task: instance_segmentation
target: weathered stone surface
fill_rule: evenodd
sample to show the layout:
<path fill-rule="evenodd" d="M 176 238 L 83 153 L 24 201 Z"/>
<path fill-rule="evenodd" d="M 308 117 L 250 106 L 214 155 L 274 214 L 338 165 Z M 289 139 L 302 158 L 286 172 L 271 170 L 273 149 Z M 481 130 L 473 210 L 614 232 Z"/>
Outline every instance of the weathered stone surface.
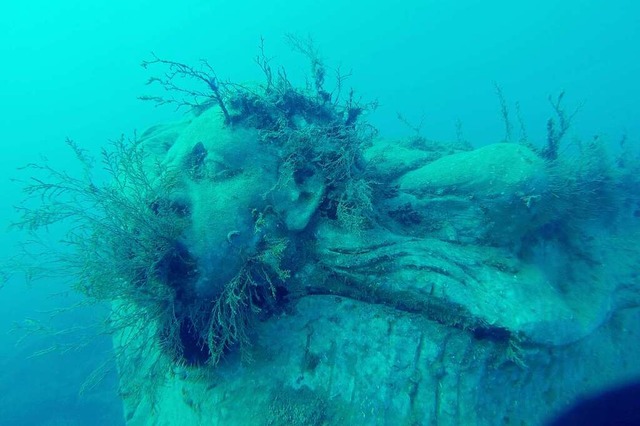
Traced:
<path fill-rule="evenodd" d="M 155 424 L 298 425 L 538 424 L 580 393 L 640 372 L 632 353 L 640 348 L 640 290 L 637 273 L 639 225 L 632 217 L 603 229 L 578 224 L 553 234 L 563 223 L 553 215 L 554 181 L 547 164 L 528 148 L 513 144 L 496 144 L 472 151 L 436 154 L 416 147 L 402 147 L 395 158 L 390 143 L 368 151 L 369 159 L 377 158 L 372 180 L 385 183 L 374 201 L 375 219 L 370 227 L 348 233 L 330 214 L 318 212 L 324 185 L 311 180 L 302 185 L 278 182 L 278 167 L 258 169 L 242 162 L 231 175 L 185 184 L 185 194 L 194 204 L 193 248 L 202 257 L 211 247 L 213 231 L 224 246 L 230 225 L 263 194 L 278 188 L 269 198 L 286 228 L 295 235 L 291 275 L 283 289 L 283 305 L 255 317 L 250 329 L 252 345 L 243 352 L 252 361 L 243 360 L 234 347 L 214 369 L 187 367 L 167 371 L 166 384 L 160 387 L 153 408 L 148 400 L 128 405 L 129 425 L 143 425 L 153 417 Z M 177 139 L 166 160 L 181 165 L 205 133 L 191 129 Z M 210 158 L 227 159 L 226 142 L 203 143 Z M 540 228 L 550 222 L 555 228 Z"/>
<path fill-rule="evenodd" d="M 498 143 L 471 151 L 458 153 L 442 157 L 418 169 L 409 172 L 398 178 L 399 194 L 396 199 L 388 201 L 388 210 L 395 211 L 404 207 L 416 212 L 416 229 L 428 233 L 436 232 L 439 237 L 461 242 L 485 245 L 512 243 L 519 240 L 528 232 L 549 220 L 550 209 L 546 206 L 553 201 L 552 187 L 553 183 L 544 161 L 526 147 L 518 144 Z"/>
<path fill-rule="evenodd" d="M 255 346 L 249 350 L 253 361 L 243 363 L 236 357 L 227 358 L 207 379 L 190 377 L 188 370 L 171 374 L 167 386 L 161 388 L 153 417 L 158 425 L 228 424 L 233 425 L 321 425 L 344 424 L 378 425 L 417 424 L 538 424 L 571 401 L 579 390 L 593 390 L 632 374 L 639 374 L 633 353 L 637 348 L 640 331 L 634 326 L 640 318 L 640 308 L 620 311 L 607 323 L 579 342 L 562 347 L 525 346 L 520 354 L 527 365 L 517 365 L 512 358 L 513 349 L 508 343 L 479 338 L 472 333 L 440 324 L 421 315 L 403 312 L 377 304 L 370 304 L 336 296 L 307 296 L 294 303 L 289 313 L 257 325 Z M 150 413 L 143 405 L 130 416 L 129 425 L 147 425 Z"/>

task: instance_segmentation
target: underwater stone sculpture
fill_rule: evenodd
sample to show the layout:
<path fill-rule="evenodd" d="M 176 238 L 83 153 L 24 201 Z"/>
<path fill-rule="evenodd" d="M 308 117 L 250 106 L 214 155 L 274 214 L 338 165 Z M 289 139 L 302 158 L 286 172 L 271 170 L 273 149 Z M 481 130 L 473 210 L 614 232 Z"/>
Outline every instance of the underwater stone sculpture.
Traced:
<path fill-rule="evenodd" d="M 550 157 L 526 144 L 498 143 L 475 149 L 463 143 L 441 144 L 418 137 L 395 141 L 381 139 L 359 116 L 366 107 L 324 90 L 325 69 L 312 46 L 298 41 L 296 46 L 311 59 L 313 84 L 305 89 L 294 88 L 283 73 L 273 76 L 267 60 L 258 61 L 267 77 L 264 86 L 248 87 L 218 82 L 210 66 L 201 70 L 156 58 L 150 64 L 168 65 L 167 80 L 157 79 L 165 88 L 174 89 L 172 77 L 187 76 L 205 82 L 210 92 L 188 92 L 192 113 L 179 123 L 155 126 L 132 141 L 119 140 L 102 158 L 113 181 L 101 184 L 90 177 L 76 180 L 45 165 L 50 181 L 37 180 L 27 190 L 52 202 L 37 210 L 25 208 L 23 225 L 33 228 L 73 218 L 77 224 L 67 241 L 81 256 L 57 259 L 73 272 L 77 288 L 92 298 L 113 302 L 113 313 L 110 319 L 128 424 L 192 424 L 495 424 L 547 416 L 541 407 L 560 407 L 565 399 L 554 395 L 574 395 L 576 384 L 594 373 L 572 366 L 571 358 L 593 352 L 608 360 L 603 340 L 616 338 L 610 318 L 625 324 L 635 321 L 640 300 L 635 268 L 640 254 L 633 239 L 639 237 L 637 165 L 621 167 L 608 163 L 597 141 L 584 145 L 574 158 Z M 608 371 L 593 381 L 601 383 L 638 370 L 630 365 Z M 91 163 L 81 149 L 69 142 L 89 170 Z M 605 266 L 616 261 L 615 271 Z"/>

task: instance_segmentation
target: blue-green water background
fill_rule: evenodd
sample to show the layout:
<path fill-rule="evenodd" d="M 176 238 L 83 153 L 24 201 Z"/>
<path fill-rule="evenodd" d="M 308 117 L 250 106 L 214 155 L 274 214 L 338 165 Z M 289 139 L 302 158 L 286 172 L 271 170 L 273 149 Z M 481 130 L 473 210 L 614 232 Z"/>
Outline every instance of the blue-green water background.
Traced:
<path fill-rule="evenodd" d="M 68 135 L 85 147 L 96 148 L 114 138 L 178 116 L 171 108 L 159 109 L 136 99 L 145 92 L 146 72 L 138 65 L 152 53 L 187 63 L 206 57 L 216 68 L 220 77 L 243 81 L 262 77 L 253 61 L 261 35 L 266 39 L 267 54 L 299 76 L 308 69 L 305 60 L 290 52 L 282 37 L 287 33 L 313 36 L 329 67 L 354 73 L 347 83 L 368 99 L 378 99 L 381 107 L 367 118 L 387 136 L 407 134 L 411 131 L 397 119 L 398 111 L 413 123 L 423 122 L 422 135 L 442 140 L 456 138 L 456 119 L 461 121 L 465 138 L 478 145 L 499 141 L 505 136 L 494 82 L 499 83 L 512 109 L 518 101 L 531 140 L 544 142 L 545 123 L 551 112 L 546 96 L 565 90 L 568 108 L 585 102 L 575 121 L 572 136 L 590 138 L 598 133 L 613 147 L 625 133 L 634 144 L 640 134 L 640 3 L 629 0 L 501 1 L 462 0 L 455 2 L 415 0 L 402 2 L 350 1 L 248 1 L 224 2 L 197 0 L 180 1 L 62 0 L 57 1 L 5 2 L 0 7 L 0 143 L 1 220 L 7 225 L 16 217 L 12 207 L 20 198 L 19 186 L 11 182 L 18 166 L 38 159 L 41 153 L 61 167 L 75 167 L 63 141 Z M 0 424 L 53 424 L 54 419 L 65 419 L 70 424 L 118 424 L 122 422 L 112 379 L 83 399 L 75 395 L 83 379 L 108 352 L 108 338 L 94 339 L 88 348 L 63 355 L 54 353 L 27 360 L 31 352 L 60 342 L 61 338 L 32 338 L 16 348 L 17 333 L 7 334 L 13 323 L 27 317 L 48 320 L 47 310 L 74 303 L 73 296 L 50 298 L 49 293 L 65 290 L 54 282 L 42 282 L 27 291 L 19 276 L 12 278 L 0 293 Z M 99 315 L 90 310 L 57 319 L 61 327 L 90 322 Z M 4 259 L 14 253 L 22 234 L 4 232 L 0 254 Z"/>

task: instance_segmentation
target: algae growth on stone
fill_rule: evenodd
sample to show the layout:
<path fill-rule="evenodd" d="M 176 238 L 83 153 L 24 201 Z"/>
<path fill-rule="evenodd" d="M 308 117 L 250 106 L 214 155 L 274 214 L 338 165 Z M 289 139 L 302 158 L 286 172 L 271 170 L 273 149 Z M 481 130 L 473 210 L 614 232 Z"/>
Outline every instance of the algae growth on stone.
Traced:
<path fill-rule="evenodd" d="M 154 80 L 171 90 L 171 76 L 191 77 L 205 86 L 182 104 L 191 110 L 182 121 L 155 126 L 134 139 L 117 141 L 101 158 L 112 180 L 97 183 L 90 173 L 77 179 L 46 165 L 35 168 L 49 177 L 34 181 L 27 190 L 46 201 L 42 208 L 25 208 L 23 225 L 34 229 L 71 219 L 74 225 L 66 241 L 76 255 L 55 258 L 81 293 L 114 306 L 109 326 L 113 335 L 128 423 L 309 425 L 338 424 L 509 424 L 542 419 L 581 391 L 585 380 L 590 388 L 639 372 L 631 354 L 637 348 L 640 293 L 637 275 L 639 223 L 638 162 L 609 162 L 597 140 L 581 145 L 572 156 L 548 156 L 549 147 L 502 142 L 475 149 L 466 143 L 438 143 L 419 137 L 398 140 L 382 139 L 362 117 L 368 106 L 357 103 L 354 94 L 325 90 L 325 69 L 311 45 L 297 44 L 312 63 L 311 83 L 299 89 L 281 72 L 274 76 L 268 62 L 260 62 L 266 82 L 247 86 L 218 82 L 211 67 L 196 68 L 155 58 L 147 66 L 166 66 L 168 80 Z M 70 141 L 78 157 L 91 169 L 84 151 Z M 175 98 L 147 97 L 160 103 L 177 102 Z"/>

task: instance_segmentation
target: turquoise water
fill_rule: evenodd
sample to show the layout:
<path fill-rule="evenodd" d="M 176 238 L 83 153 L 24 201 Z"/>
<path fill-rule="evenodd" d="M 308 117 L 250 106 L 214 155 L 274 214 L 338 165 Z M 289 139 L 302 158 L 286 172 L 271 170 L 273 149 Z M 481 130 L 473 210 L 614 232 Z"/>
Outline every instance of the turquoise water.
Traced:
<path fill-rule="evenodd" d="M 286 33 L 312 35 L 328 67 L 353 73 L 348 82 L 366 99 L 378 99 L 380 107 L 366 117 L 384 136 L 412 135 L 412 125 L 430 140 L 455 140 L 460 129 L 464 138 L 477 147 L 501 141 L 505 135 L 495 83 L 499 85 L 514 117 L 517 102 L 530 139 L 542 145 L 546 137 L 546 120 L 552 113 L 547 97 L 565 91 L 565 104 L 571 109 L 581 106 L 567 138 L 591 139 L 596 134 L 614 149 L 624 134 L 635 144 L 640 134 L 640 62 L 634 49 L 640 44 L 639 5 L 630 1 L 498 2 L 462 1 L 451 4 L 433 1 L 383 2 L 215 2 L 189 1 L 181 2 L 85 2 L 75 1 L 14 3 L 2 6 L 0 21 L 0 92 L 2 96 L 0 119 L 4 151 L 0 158 L 3 192 L 1 212 L 5 224 L 16 219 L 13 207 L 21 198 L 19 186 L 10 181 L 17 167 L 45 156 L 63 169 L 76 170 L 63 143 L 67 136 L 91 150 L 98 150 L 107 140 L 182 116 L 170 107 L 158 108 L 138 100 L 149 74 L 139 66 L 151 53 L 191 64 L 206 57 L 222 77 L 244 82 L 262 77 L 254 62 L 260 37 L 264 37 L 268 54 L 287 66 L 293 78 L 301 79 L 309 65 L 289 49 L 283 38 Z M 109 355 L 109 338 L 90 339 L 88 348 L 67 353 L 51 352 L 32 359 L 30 353 L 67 343 L 64 338 L 34 336 L 16 347 L 20 332 L 9 333 L 14 323 L 30 317 L 49 323 L 49 311 L 78 302 L 73 296 L 48 296 L 67 290 L 63 285 L 48 281 L 27 289 L 20 276 L 13 277 L 1 291 L 0 419 L 7 424 L 96 424 L 123 424 L 123 415 L 115 388 L 115 372 L 85 397 L 76 395 L 87 375 Z M 60 316 L 54 326 L 65 329 L 101 316 L 91 311 Z M 10 230 L 3 234 L 2 258 L 10 257 L 25 236 Z M 409 122 L 409 126 L 396 118 L 399 113 Z"/>

